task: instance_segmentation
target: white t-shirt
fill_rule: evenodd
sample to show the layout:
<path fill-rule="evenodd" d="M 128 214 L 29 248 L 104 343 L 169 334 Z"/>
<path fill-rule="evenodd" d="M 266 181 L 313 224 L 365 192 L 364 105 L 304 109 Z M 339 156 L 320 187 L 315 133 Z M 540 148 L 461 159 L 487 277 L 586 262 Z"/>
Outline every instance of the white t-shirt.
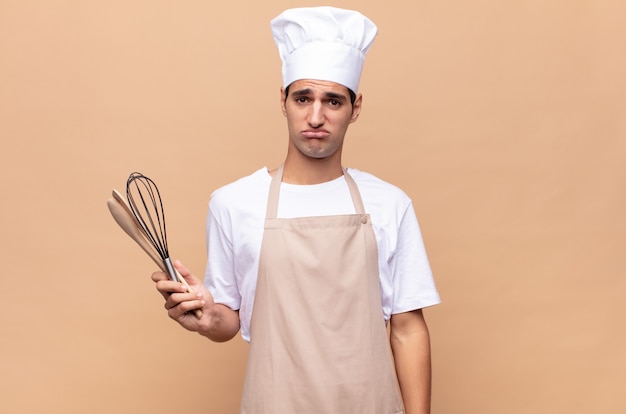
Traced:
<path fill-rule="evenodd" d="M 213 295 L 216 303 L 220 303 L 239 311 L 242 337 L 249 342 L 249 330 L 256 286 L 260 252 L 271 177 L 265 167 L 215 191 L 211 196 L 206 230 L 208 258 L 204 283 Z M 366 210 L 371 217 L 377 243 L 383 317 L 388 320 L 391 315 L 434 305 L 440 302 L 426 254 L 418 222 L 410 199 L 402 190 L 367 173 L 353 169 L 347 169 L 357 184 Z M 332 181 L 315 185 L 297 185 L 281 183 L 277 218 L 286 218 L 329 215 L 354 214 L 355 210 L 344 176 Z"/>

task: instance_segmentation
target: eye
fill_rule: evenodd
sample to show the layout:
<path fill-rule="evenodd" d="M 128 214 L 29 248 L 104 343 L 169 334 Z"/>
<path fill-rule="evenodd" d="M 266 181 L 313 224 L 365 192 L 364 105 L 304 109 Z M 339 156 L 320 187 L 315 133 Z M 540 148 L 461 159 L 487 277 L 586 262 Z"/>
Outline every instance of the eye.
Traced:
<path fill-rule="evenodd" d="M 330 99 L 328 102 L 330 106 L 334 106 L 337 107 L 341 105 L 341 102 L 337 100 L 333 99 Z"/>
<path fill-rule="evenodd" d="M 300 96 L 295 98 L 295 102 L 300 103 L 306 103 L 308 100 L 308 98 L 303 96 Z"/>

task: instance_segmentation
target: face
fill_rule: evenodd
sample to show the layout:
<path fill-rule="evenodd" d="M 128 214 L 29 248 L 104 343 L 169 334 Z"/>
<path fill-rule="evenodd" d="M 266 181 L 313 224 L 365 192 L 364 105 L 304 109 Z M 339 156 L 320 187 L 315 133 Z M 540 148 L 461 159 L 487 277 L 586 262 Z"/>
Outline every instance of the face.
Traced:
<path fill-rule="evenodd" d="M 360 93 L 351 105 L 349 92 L 346 87 L 333 82 L 314 80 L 299 80 L 292 83 L 289 88 L 289 94 L 285 98 L 285 91 L 281 88 L 282 96 L 281 103 L 283 113 L 287 119 L 289 135 L 289 156 L 304 156 L 308 158 L 321 159 L 332 157 L 341 158 L 341 151 L 345 134 L 349 125 L 357 119 L 360 112 L 362 98 Z"/>

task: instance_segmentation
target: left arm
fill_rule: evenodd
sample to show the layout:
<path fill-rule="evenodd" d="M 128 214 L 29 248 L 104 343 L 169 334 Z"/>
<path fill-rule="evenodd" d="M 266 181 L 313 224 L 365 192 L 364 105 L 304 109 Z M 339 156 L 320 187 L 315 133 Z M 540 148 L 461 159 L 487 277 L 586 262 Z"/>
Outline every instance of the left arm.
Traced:
<path fill-rule="evenodd" d="M 390 338 L 397 374 L 402 396 L 407 414 L 430 414 L 431 382 L 431 361 L 429 332 L 421 309 L 411 311 L 392 315 L 391 319 Z"/>

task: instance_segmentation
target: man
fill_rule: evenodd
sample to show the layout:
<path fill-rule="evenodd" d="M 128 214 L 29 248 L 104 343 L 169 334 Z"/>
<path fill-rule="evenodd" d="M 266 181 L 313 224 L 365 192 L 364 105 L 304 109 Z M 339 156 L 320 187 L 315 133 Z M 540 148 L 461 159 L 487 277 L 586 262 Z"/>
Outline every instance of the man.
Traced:
<path fill-rule="evenodd" d="M 169 316 L 186 328 L 218 342 L 233 338 L 240 329 L 250 348 L 240 412 L 246 413 L 428 414 L 430 403 L 430 356 L 428 331 L 421 309 L 439 302 L 411 201 L 401 190 L 369 174 L 353 169 L 343 169 L 341 158 L 344 138 L 349 125 L 358 119 L 363 99 L 357 92 L 364 57 L 376 36 L 377 27 L 361 13 L 328 7 L 288 9 L 272 21 L 272 31 L 283 62 L 282 111 L 287 120 L 289 140 L 285 163 L 272 172 L 265 168 L 213 192 L 207 222 L 208 261 L 204 287 L 180 262 L 175 266 L 196 292 L 189 292 L 183 284 L 167 280 L 164 272 L 153 273 L 153 278 L 164 297 Z M 190 311 L 201 308 L 203 315 L 199 320 Z M 385 322 L 390 321 L 390 348 Z"/>

